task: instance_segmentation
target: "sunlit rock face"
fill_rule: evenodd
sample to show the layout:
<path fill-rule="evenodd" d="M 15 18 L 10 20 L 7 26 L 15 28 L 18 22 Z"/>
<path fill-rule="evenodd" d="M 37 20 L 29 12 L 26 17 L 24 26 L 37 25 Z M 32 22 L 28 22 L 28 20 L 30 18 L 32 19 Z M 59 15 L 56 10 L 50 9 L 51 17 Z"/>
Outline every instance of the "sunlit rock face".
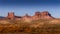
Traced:
<path fill-rule="evenodd" d="M 25 21 L 30 21 L 34 20 L 45 19 L 53 19 L 53 18 L 49 12 L 45 11 L 43 12 L 34 12 L 36 13 L 32 16 L 30 16 L 26 14 L 23 18 Z"/>
<path fill-rule="evenodd" d="M 25 14 L 25 16 L 20 17 L 22 16 L 16 16 L 15 17 L 14 12 L 9 12 L 7 18 L 10 19 L 21 20 L 30 22 L 30 21 L 42 19 L 53 19 L 53 18 L 49 12 L 47 11 L 40 12 L 39 11 L 35 12 L 36 13 L 32 16 L 27 15 L 29 14 Z"/>
<path fill-rule="evenodd" d="M 15 15 L 14 16 L 14 12 L 9 12 L 7 18 L 9 19 L 13 19 Z"/>
<path fill-rule="evenodd" d="M 53 18 L 49 12 L 45 11 L 43 12 L 35 12 L 35 15 L 33 17 L 36 19 L 52 19 Z"/>
<path fill-rule="evenodd" d="M 32 19 L 32 17 L 27 14 L 24 14 L 26 15 L 22 17 L 22 20 L 26 22 L 30 22 Z"/>
<path fill-rule="evenodd" d="M 20 20 L 21 18 L 21 16 L 17 16 L 13 13 L 15 12 L 9 12 L 7 16 L 8 19 L 13 20 L 13 19 L 16 20 Z"/>
<path fill-rule="evenodd" d="M 44 19 L 52 19 L 52 17 L 50 13 L 46 11 L 42 12 L 41 13 L 41 18 Z"/>

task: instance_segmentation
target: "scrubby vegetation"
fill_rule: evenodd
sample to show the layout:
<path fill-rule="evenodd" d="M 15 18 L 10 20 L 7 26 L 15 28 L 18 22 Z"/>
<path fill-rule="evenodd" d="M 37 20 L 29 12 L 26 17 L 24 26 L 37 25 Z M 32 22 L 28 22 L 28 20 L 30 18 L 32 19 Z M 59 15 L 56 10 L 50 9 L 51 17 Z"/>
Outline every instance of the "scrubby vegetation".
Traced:
<path fill-rule="evenodd" d="M 22 34 L 20 33 L 26 34 L 24 33 L 29 34 L 60 34 L 60 25 L 58 24 L 50 24 L 50 21 L 52 20 L 44 20 L 40 19 L 42 20 L 38 20 L 30 22 L 25 22 L 21 20 L 15 21 L 17 20 L 5 20 L 10 23 L 6 24 L 0 24 L 0 33 L 18 33 Z"/>

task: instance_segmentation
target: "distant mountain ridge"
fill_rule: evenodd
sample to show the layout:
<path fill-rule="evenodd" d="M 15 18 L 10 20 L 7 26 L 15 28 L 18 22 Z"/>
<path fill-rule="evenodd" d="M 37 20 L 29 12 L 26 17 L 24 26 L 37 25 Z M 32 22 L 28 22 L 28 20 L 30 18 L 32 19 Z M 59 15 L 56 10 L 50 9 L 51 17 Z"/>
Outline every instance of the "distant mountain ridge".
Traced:
<path fill-rule="evenodd" d="M 54 19 L 54 17 L 52 17 L 50 13 L 48 11 L 44 11 L 42 12 L 39 11 L 35 12 L 36 13 L 32 16 L 31 16 L 27 14 L 24 15 L 26 16 L 17 16 L 13 13 L 15 12 L 9 12 L 7 16 L 6 17 L 0 16 L 0 18 L 5 18 L 5 19 L 14 20 L 21 20 L 25 21 L 30 22 L 34 20 L 45 19 Z M 3 19 L 3 20 L 4 20 L 4 19 Z"/>
<path fill-rule="evenodd" d="M 0 16 L 0 18 L 4 18 L 6 17 Z"/>

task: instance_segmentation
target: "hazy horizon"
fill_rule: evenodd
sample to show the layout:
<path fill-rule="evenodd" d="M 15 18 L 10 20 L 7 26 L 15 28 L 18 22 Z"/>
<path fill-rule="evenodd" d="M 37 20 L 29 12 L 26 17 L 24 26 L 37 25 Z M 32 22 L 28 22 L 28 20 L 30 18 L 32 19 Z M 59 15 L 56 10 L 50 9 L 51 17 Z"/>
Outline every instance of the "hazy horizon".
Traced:
<path fill-rule="evenodd" d="M 0 16 L 7 16 L 8 12 L 12 12 L 11 11 L 15 13 L 15 15 L 20 16 L 22 16 L 26 14 L 27 12 L 29 15 L 33 15 L 36 11 L 40 11 L 40 12 L 44 11 L 48 11 L 53 17 L 60 18 L 59 14 L 60 16 L 60 1 L 58 0 L 0 0 Z"/>

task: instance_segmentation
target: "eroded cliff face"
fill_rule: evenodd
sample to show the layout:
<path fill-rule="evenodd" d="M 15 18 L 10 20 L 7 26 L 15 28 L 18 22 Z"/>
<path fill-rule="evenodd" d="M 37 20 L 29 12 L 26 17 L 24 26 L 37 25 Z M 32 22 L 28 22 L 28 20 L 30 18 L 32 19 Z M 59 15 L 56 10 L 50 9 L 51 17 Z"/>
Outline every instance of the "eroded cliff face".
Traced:
<path fill-rule="evenodd" d="M 45 11 L 43 12 L 35 12 L 35 15 L 31 17 L 35 20 L 42 19 L 53 19 L 53 18 L 49 12 Z"/>
<path fill-rule="evenodd" d="M 43 12 L 34 12 L 36 13 L 32 16 L 27 17 L 29 16 L 27 14 L 24 18 L 23 16 L 23 20 L 28 21 L 36 20 L 43 19 L 54 19 L 49 12 L 45 11 Z"/>
<path fill-rule="evenodd" d="M 15 17 L 14 12 L 9 12 L 7 18 L 10 19 L 14 19 L 14 15 Z"/>
<path fill-rule="evenodd" d="M 43 12 L 35 12 L 34 18 L 35 16 L 35 18 L 44 19 L 52 19 L 53 18 L 49 12 L 45 11 Z"/>
<path fill-rule="evenodd" d="M 53 18 L 49 12 L 45 11 L 41 12 L 38 11 L 36 12 L 35 13 L 33 16 L 29 16 L 27 13 L 25 16 L 18 18 L 20 16 L 15 17 L 14 13 L 12 12 L 8 13 L 8 14 L 7 18 L 10 19 L 21 20 L 26 21 L 30 22 L 29 21 L 42 19 L 53 19 Z"/>

